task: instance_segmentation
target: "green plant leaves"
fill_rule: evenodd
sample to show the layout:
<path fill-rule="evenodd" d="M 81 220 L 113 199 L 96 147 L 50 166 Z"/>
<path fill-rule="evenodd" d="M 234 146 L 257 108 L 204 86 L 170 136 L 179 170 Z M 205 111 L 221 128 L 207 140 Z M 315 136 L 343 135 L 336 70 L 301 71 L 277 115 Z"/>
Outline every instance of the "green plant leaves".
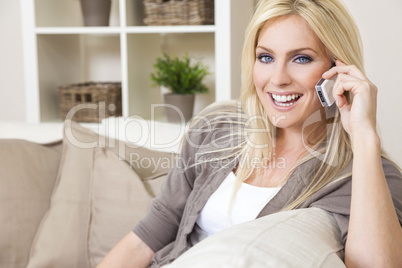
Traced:
<path fill-rule="evenodd" d="M 164 53 L 162 57 L 156 58 L 156 62 L 153 66 L 155 71 L 151 75 L 151 80 L 154 86 L 164 86 L 170 89 L 175 94 L 187 94 L 204 93 L 208 92 L 208 89 L 202 82 L 205 76 L 209 74 L 208 67 L 199 62 L 192 64 L 190 59 L 187 54 L 180 59 L 176 56 L 172 57 Z"/>

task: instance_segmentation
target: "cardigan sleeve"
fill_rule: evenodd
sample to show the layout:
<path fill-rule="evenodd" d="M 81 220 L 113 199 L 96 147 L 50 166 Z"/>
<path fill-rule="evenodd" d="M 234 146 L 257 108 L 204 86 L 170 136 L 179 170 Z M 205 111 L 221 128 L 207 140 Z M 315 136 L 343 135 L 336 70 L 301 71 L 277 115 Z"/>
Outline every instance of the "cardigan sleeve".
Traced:
<path fill-rule="evenodd" d="M 310 207 L 318 207 L 323 209 L 332 213 L 341 231 L 341 240 L 345 245 L 347 237 L 349 221 L 351 200 L 351 176 L 334 185 L 315 194 L 315 200 L 311 203 Z M 382 159 L 382 163 L 384 172 L 398 218 L 402 227 L 402 175 L 400 171 L 396 166 L 386 159 Z"/>
<path fill-rule="evenodd" d="M 180 154 L 176 160 L 176 164 L 169 172 L 165 183 L 163 184 L 160 195 L 153 200 L 150 210 L 143 220 L 133 229 L 134 233 L 141 239 L 155 252 L 161 249 L 168 244 L 175 240 L 187 200 L 192 190 L 195 176 L 194 158 L 196 146 L 190 139 L 194 140 L 190 129 L 183 141 Z"/>
<path fill-rule="evenodd" d="M 210 124 L 214 117 L 209 118 L 202 115 L 218 109 L 223 109 L 222 106 L 213 107 L 205 110 L 199 116 L 200 120 L 195 120 L 194 126 L 190 128 L 183 139 L 181 151 L 174 167 L 169 171 L 166 182 L 163 184 L 160 195 L 153 200 L 149 213 L 145 217 L 133 230 L 135 234 L 147 244 L 155 253 L 175 240 L 181 223 L 188 199 L 194 187 L 194 183 L 200 168 L 197 164 L 199 157 L 198 153 L 211 142 L 211 134 L 215 128 Z"/>

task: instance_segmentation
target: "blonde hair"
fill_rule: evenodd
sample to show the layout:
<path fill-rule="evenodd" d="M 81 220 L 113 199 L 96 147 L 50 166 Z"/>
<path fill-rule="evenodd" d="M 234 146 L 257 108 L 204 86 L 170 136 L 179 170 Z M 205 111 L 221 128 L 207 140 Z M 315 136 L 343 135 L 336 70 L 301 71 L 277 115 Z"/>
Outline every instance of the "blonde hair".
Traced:
<path fill-rule="evenodd" d="M 242 183 L 255 171 L 260 168 L 249 162 L 257 159 L 272 161 L 274 154 L 275 128 L 268 118 L 265 110 L 259 100 L 253 80 L 253 69 L 256 58 L 256 48 L 261 30 L 268 21 L 285 16 L 296 15 L 305 20 L 324 45 L 329 58 L 333 63 L 337 59 L 349 65 L 354 65 L 364 73 L 364 68 L 362 46 L 359 31 L 354 21 L 344 5 L 338 0 L 260 0 L 246 31 L 245 41 L 242 58 L 242 84 L 240 100 L 245 119 L 253 118 L 238 136 L 247 141 L 238 145 L 236 153 L 232 151 L 231 156 L 237 154 L 240 159 L 236 172 L 237 178 L 232 203 L 236 192 Z M 288 175 L 303 163 L 317 156 L 322 161 L 316 161 L 315 174 L 307 188 L 293 201 L 285 206 L 284 210 L 296 209 L 315 193 L 324 187 L 352 175 L 343 171 L 352 161 L 352 150 L 349 136 L 344 129 L 341 122 L 339 111 L 335 106 L 324 110 L 329 118 L 321 122 L 326 125 L 327 132 L 314 141 L 311 153 L 306 153 L 289 171 Z M 348 101 L 352 101 L 351 96 L 346 94 Z M 267 131 L 255 131 L 263 129 Z M 307 134 L 308 138 L 312 131 Z"/>
<path fill-rule="evenodd" d="M 242 86 L 240 99 L 246 116 L 259 115 L 261 120 L 255 120 L 253 128 L 257 129 L 266 128 L 267 132 L 254 133 L 252 138 L 258 143 L 264 141 L 271 141 L 271 146 L 265 149 L 260 149 L 244 147 L 243 154 L 249 154 L 265 158 L 272 157 L 273 153 L 272 143 L 275 139 L 274 132 L 274 127 L 269 120 L 263 120 L 267 116 L 258 98 L 253 79 L 253 68 L 256 57 L 256 48 L 261 30 L 268 21 L 285 16 L 296 15 L 305 20 L 326 48 L 326 52 L 330 60 L 334 62 L 338 59 L 347 64 L 355 65 L 364 72 L 362 45 L 358 28 L 344 5 L 339 0 L 260 0 L 246 31 L 242 60 Z M 342 126 L 338 109 L 334 108 L 326 108 L 327 118 L 330 113 L 332 117 L 325 121 L 328 136 L 324 134 L 316 143 L 315 150 L 321 157 L 317 171 L 306 189 L 292 202 L 286 206 L 285 210 L 296 208 L 318 191 L 335 180 L 347 177 L 351 173 L 340 175 L 349 164 L 352 158 L 352 151 L 349 137 Z M 250 175 L 252 170 L 240 167 L 238 171 L 238 185 Z M 298 166 L 316 156 L 311 154 L 305 154 L 289 172 L 293 172 Z M 347 99 L 351 101 L 349 94 Z"/>

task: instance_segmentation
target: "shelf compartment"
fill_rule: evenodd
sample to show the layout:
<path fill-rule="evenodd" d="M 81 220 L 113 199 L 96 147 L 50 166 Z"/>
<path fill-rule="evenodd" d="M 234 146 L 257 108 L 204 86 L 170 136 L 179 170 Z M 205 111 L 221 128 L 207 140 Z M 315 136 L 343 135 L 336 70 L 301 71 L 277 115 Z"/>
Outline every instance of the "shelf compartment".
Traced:
<path fill-rule="evenodd" d="M 211 103 L 215 101 L 215 70 L 214 33 L 188 33 L 184 34 L 180 33 L 160 34 L 141 34 L 127 34 L 128 82 L 128 97 L 129 115 L 136 115 L 148 120 L 151 119 L 164 120 L 163 109 L 159 108 L 152 111 L 152 105 L 163 103 L 160 89 L 151 85 L 150 75 L 153 71 L 153 67 L 156 57 L 161 56 L 163 52 L 172 55 L 183 56 L 187 50 L 190 57 L 201 61 L 208 66 L 211 74 L 206 77 L 204 81 L 210 90 L 208 94 L 197 94 L 193 113 L 197 113 Z"/>
<path fill-rule="evenodd" d="M 35 13 L 36 27 L 79 27 L 84 25 L 81 8 L 79 0 L 35 0 Z M 112 3 L 110 16 L 109 21 L 109 26 L 120 26 L 119 5 L 119 0 L 113 0 Z"/>
<path fill-rule="evenodd" d="M 144 9 L 143 0 L 120 0 L 125 3 L 126 15 L 126 26 L 143 26 L 145 25 L 143 21 L 144 19 Z"/>
<path fill-rule="evenodd" d="M 62 35 L 37 35 L 38 51 L 39 94 L 40 106 L 40 117 L 41 121 L 49 121 L 60 120 L 59 101 L 57 90 L 59 85 L 92 81 L 104 82 L 121 81 L 120 46 L 120 39 L 118 35 L 71 35 L 66 34 Z"/>
<path fill-rule="evenodd" d="M 143 0 L 122 0 L 125 5 L 126 13 L 126 26 L 128 27 L 145 26 L 144 20 L 145 14 L 144 16 L 145 11 L 144 2 Z M 195 27 L 201 26 L 205 27 L 206 26 L 210 27 L 215 25 L 192 25 L 190 26 L 186 26 L 184 27 L 188 27 L 197 26 Z M 170 26 L 162 26 L 162 28 L 165 27 L 172 27 Z M 156 27 L 154 26 L 146 26 L 147 27 Z M 160 32 L 164 32 L 163 30 Z M 159 29 L 159 26 L 155 26 L 158 27 Z"/>

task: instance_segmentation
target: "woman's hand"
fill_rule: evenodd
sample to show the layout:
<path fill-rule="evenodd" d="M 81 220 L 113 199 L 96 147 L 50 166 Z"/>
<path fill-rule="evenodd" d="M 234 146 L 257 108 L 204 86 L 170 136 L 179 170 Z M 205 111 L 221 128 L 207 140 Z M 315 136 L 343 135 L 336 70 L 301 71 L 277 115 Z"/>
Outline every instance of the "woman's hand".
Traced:
<path fill-rule="evenodd" d="M 337 105 L 340 111 L 343 126 L 353 140 L 358 136 L 364 133 L 376 133 L 376 118 L 377 96 L 377 87 L 367 79 L 367 78 L 355 65 L 347 65 L 338 60 L 336 61 L 336 66 L 335 66 L 321 76 L 325 79 L 329 79 L 338 73 L 337 79 L 334 85 L 333 94 Z M 353 96 L 353 103 L 348 103 L 344 94 L 348 90 Z"/>

